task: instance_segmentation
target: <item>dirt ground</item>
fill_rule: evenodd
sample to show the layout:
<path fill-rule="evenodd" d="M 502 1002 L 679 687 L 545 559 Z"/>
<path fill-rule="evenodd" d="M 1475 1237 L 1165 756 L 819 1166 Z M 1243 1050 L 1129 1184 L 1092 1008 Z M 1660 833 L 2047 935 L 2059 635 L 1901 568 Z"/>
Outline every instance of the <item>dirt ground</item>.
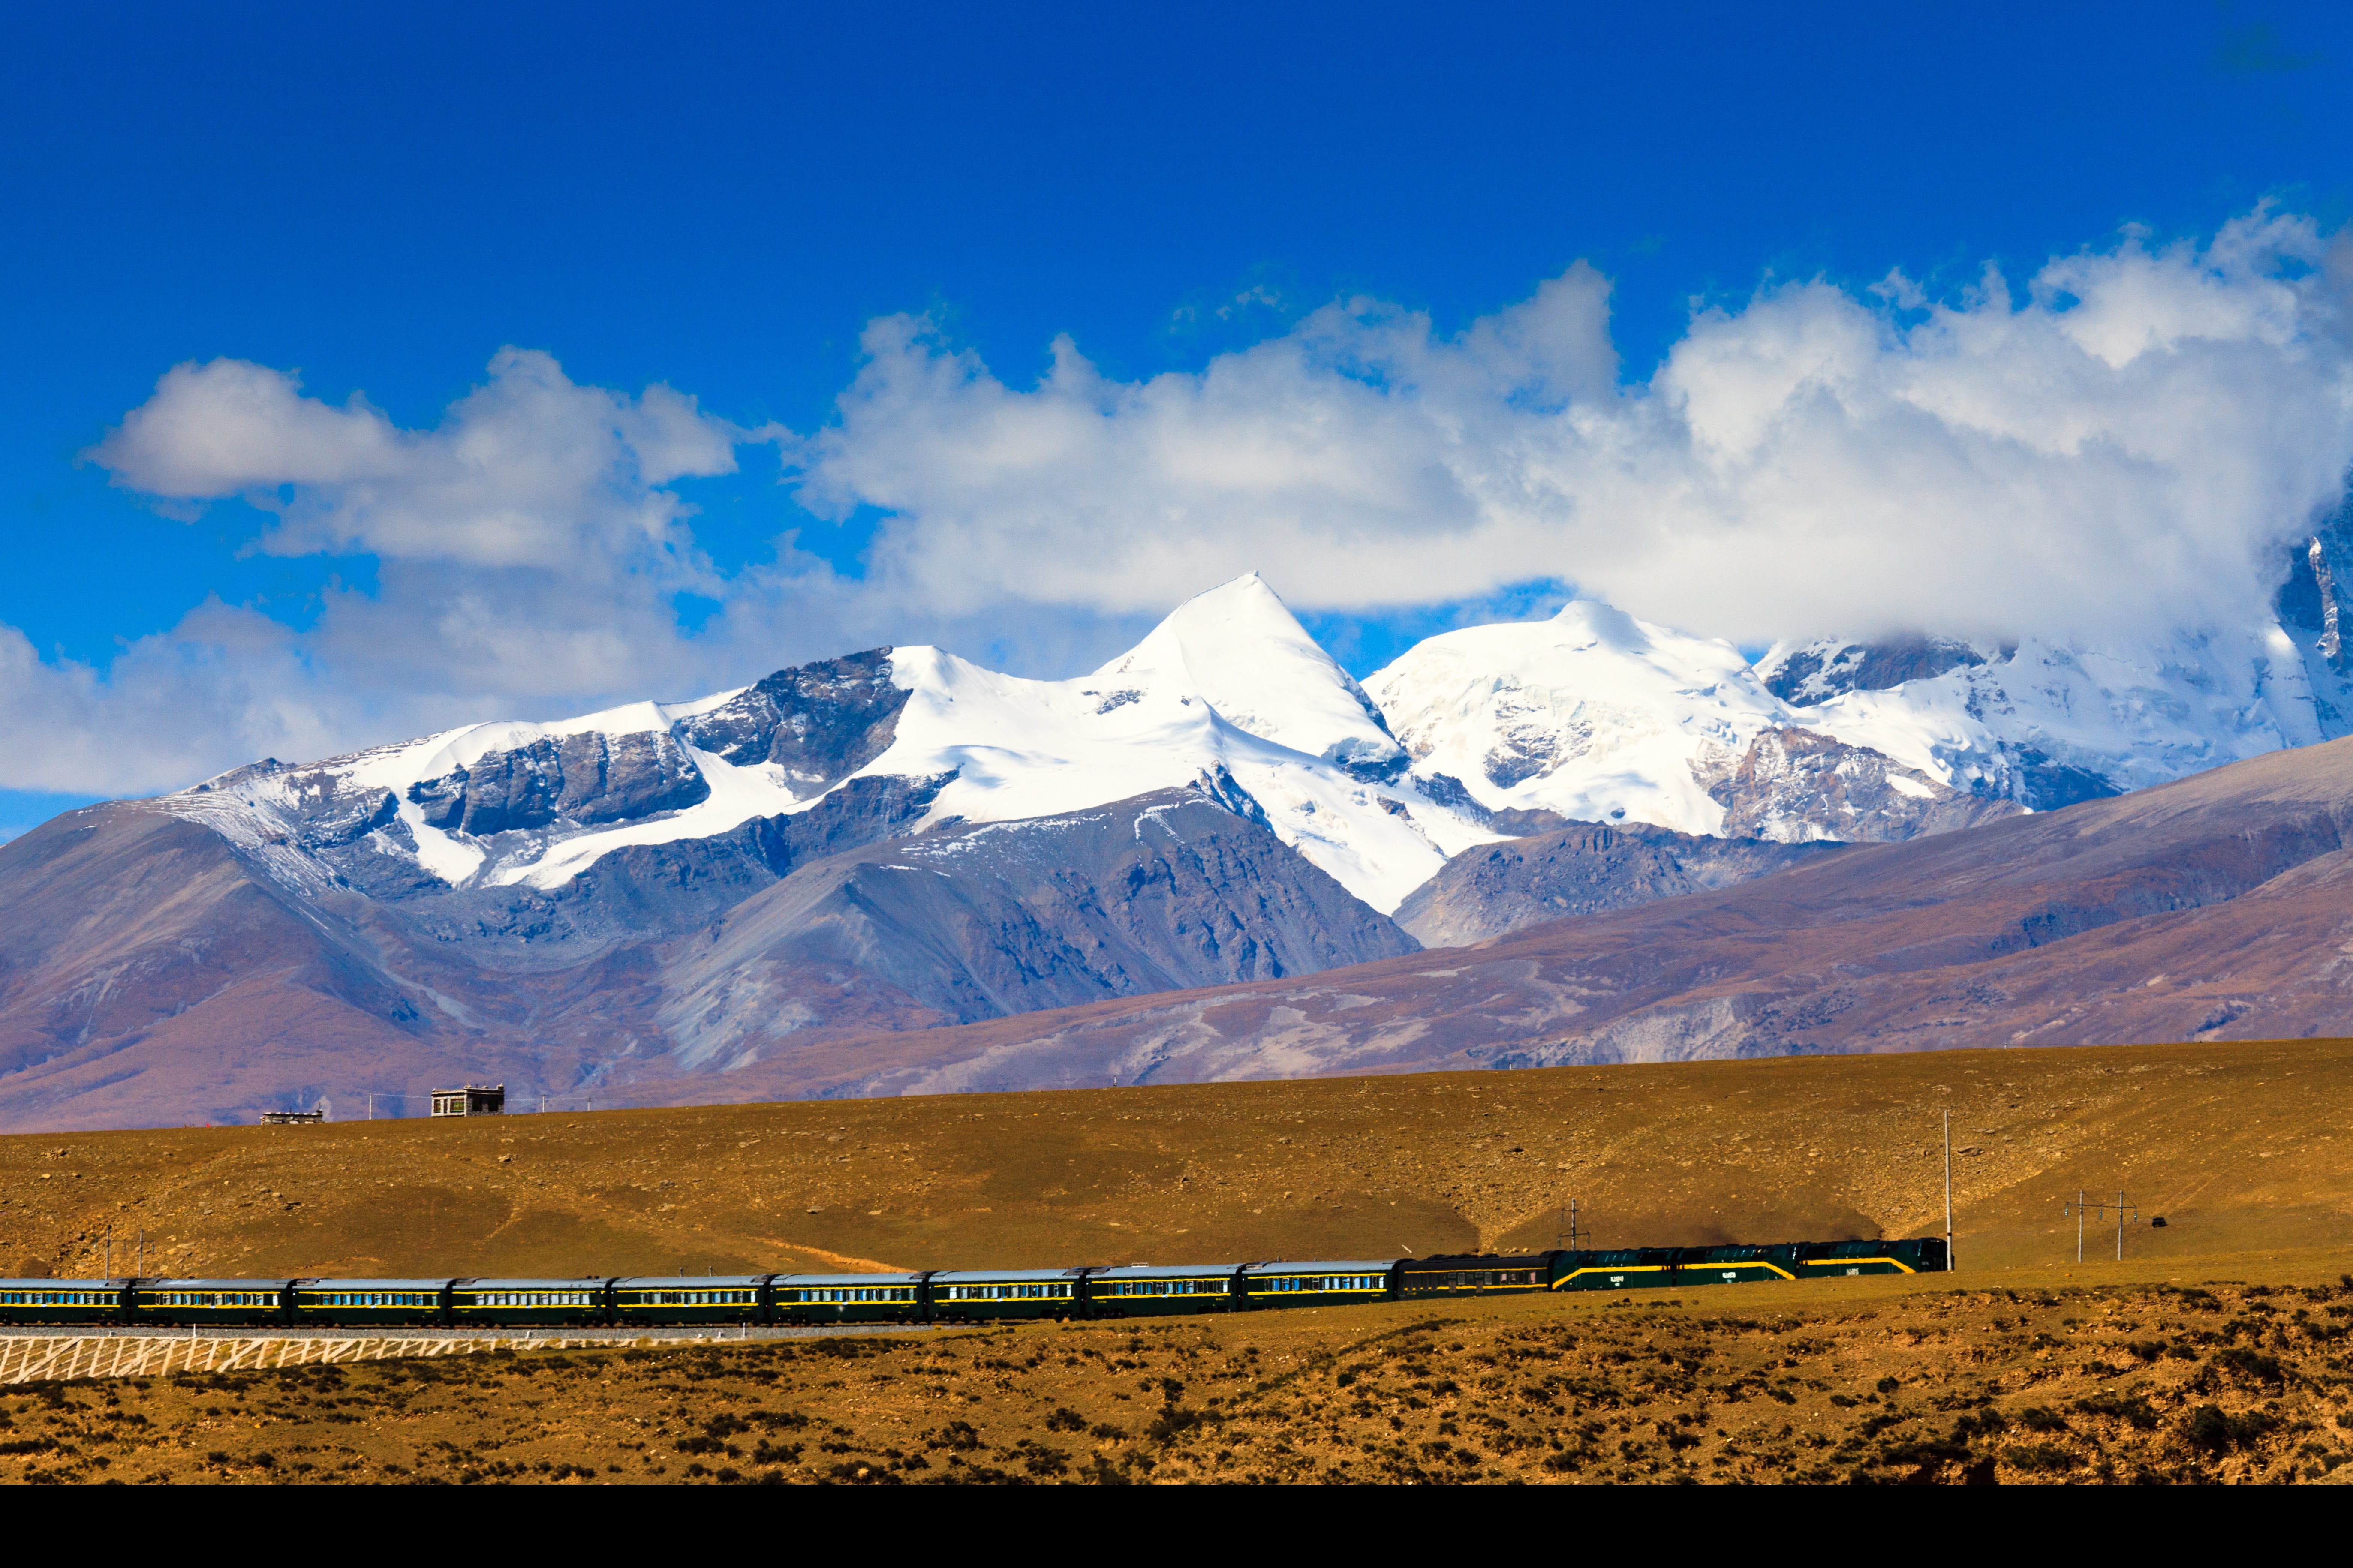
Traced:
<path fill-rule="evenodd" d="M 0 1268 L 68 1275 L 131 1268 L 143 1230 L 149 1272 L 245 1276 L 651 1273 L 1371 1257 L 1555 1243 L 1569 1199 L 1599 1246 L 1936 1234 L 1943 1223 L 1942 1113 L 1952 1110 L 1959 1270 L 1945 1278 L 1686 1289 L 1667 1298 L 1535 1299 L 1435 1311 L 1413 1303 L 1191 1320 L 630 1351 L 562 1352 L 0 1391 L 0 1479 L 1495 1479 L 2285 1480 L 2336 1471 L 2346 1450 L 2353 1259 L 2353 1041 L 2322 1041 L 1804 1059 L 333 1125 L 46 1135 L 0 1140 Z M 2124 1263 L 2110 1215 L 2092 1220 L 2080 1266 L 2072 1199 L 2125 1189 Z"/>
<path fill-rule="evenodd" d="M 1525 1298 L 1436 1312 L 1416 1303 L 1155 1321 L 589 1352 L 529 1352 L 33 1387 L 0 1403 L 0 1476 L 32 1481 L 1002 1482 L 2244 1482 L 2353 1477 L 2353 1279 L 2294 1286 L 2143 1284 L 1954 1289 L 1940 1280 L 1832 1281 L 1575 1300 Z"/>

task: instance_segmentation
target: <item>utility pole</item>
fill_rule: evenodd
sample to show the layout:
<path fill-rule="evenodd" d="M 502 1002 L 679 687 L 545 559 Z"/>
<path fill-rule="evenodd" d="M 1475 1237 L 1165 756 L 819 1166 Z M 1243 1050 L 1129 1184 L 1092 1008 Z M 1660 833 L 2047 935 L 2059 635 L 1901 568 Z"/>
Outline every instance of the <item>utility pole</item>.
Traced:
<path fill-rule="evenodd" d="M 1944 1155 L 1945 1175 L 1946 1237 L 1947 1247 L 1947 1272 L 1955 1268 L 1952 1192 L 1952 1155 L 1950 1139 L 1950 1111 L 1947 1108 L 1944 1113 Z"/>
<path fill-rule="evenodd" d="M 2101 1210 L 2105 1220 L 2108 1205 L 2105 1201 L 2098 1205 L 2089 1205 L 2085 1192 L 2080 1189 L 2072 1207 L 2078 1221 L 2077 1263 L 2083 1262 L 2085 1228 L 2085 1216 L 2088 1209 L 2095 1207 Z M 2116 1260 L 2121 1262 L 2123 1251 L 2123 1234 L 2126 1219 L 2137 1217 L 2137 1211 L 2127 1205 L 2126 1193 L 2120 1189 L 2116 1197 L 2116 1210 L 2117 1225 Z"/>

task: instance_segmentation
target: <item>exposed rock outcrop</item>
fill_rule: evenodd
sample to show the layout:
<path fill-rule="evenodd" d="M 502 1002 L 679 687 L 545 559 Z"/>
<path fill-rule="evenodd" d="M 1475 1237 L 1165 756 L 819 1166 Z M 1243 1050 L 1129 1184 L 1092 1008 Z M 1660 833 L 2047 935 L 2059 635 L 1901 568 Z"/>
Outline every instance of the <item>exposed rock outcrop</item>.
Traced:
<path fill-rule="evenodd" d="M 709 797 L 710 785 L 686 752 L 670 735 L 659 731 L 612 734 L 594 731 L 533 740 L 521 748 L 487 752 L 468 767 L 410 786 L 409 799 L 420 806 L 427 826 L 476 837 L 544 827 L 561 820 L 586 826 L 628 820 L 691 806 Z"/>
<path fill-rule="evenodd" d="M 1400 906 L 1394 918 L 1428 948 L 1462 946 L 1552 921 L 1591 915 L 1736 884 L 1817 861 L 1845 847 L 1827 842 L 1794 843 L 1691 836 L 1643 825 L 1580 825 L 1463 851 Z"/>
<path fill-rule="evenodd" d="M 681 721 L 678 729 L 693 745 L 738 766 L 766 762 L 779 766 L 802 799 L 817 794 L 874 760 L 890 746 L 908 692 L 891 682 L 891 648 L 887 647 L 776 672 L 708 712 Z"/>
<path fill-rule="evenodd" d="M 1912 680 L 1932 679 L 1954 668 L 1983 666 L 1986 657 L 1966 642 L 1914 634 L 1861 643 L 1828 638 L 1804 644 L 1761 666 L 1758 672 L 1768 690 L 1795 707 L 1813 706 L 1851 691 L 1888 689 Z"/>
<path fill-rule="evenodd" d="M 1166 790 L 1065 816 L 943 828 L 812 863 L 732 911 L 717 932 L 666 968 L 660 1022 L 688 1066 L 811 1026 L 884 1014 L 902 1024 L 961 1022 L 1172 989 L 1290 977 L 1416 951 L 1414 940 L 1285 847 L 1259 821 L 1199 789 Z"/>
<path fill-rule="evenodd" d="M 1801 729 L 1765 731 L 1736 758 L 1722 752 L 1704 756 L 1694 773 L 1710 796 L 1726 808 L 1721 832 L 1725 838 L 1761 838 L 1790 843 L 1829 838 L 1847 842 L 1895 842 L 2022 814 L 2026 808 L 2014 801 L 1960 793 L 1875 751 Z"/>

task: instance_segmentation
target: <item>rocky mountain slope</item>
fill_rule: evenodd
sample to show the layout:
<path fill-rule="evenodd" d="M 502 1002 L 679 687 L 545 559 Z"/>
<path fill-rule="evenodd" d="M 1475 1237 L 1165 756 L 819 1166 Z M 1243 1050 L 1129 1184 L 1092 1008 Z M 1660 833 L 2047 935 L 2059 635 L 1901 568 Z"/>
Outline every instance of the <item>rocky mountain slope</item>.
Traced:
<path fill-rule="evenodd" d="M 1413 939 L 1286 850 L 1261 822 L 1236 815 L 1198 790 L 1168 790 L 1077 814 L 1008 824 L 963 825 L 885 841 L 809 865 L 732 909 L 707 939 L 665 955 L 659 1022 L 681 1068 L 715 1059 L 740 1067 L 793 1028 L 841 1021 L 841 997 L 861 993 L 856 1010 L 927 1023 L 960 1022 L 1211 984 L 1280 979 L 1416 951 Z"/>
<path fill-rule="evenodd" d="M 1847 847 L 1824 841 L 1787 844 L 1766 839 L 1699 837 L 1641 825 L 1578 825 L 1472 848 L 1457 856 L 1398 907 L 1396 921 L 1428 948 L 1463 946 L 1546 922 L 1626 909 L 1657 900 L 1731 886 L 1839 854 Z"/>
<path fill-rule="evenodd" d="M 1472 946 L 1325 973 L 1301 982 L 1172 994 L 900 1037 L 811 1041 L 772 1076 L 731 1087 L 731 1093 L 867 1094 L 2015 1045 L 2337 1036 L 2353 1030 L 2353 739 L 2255 758 L 2168 785 L 1894 845 L 1862 846 L 1738 886 L 1527 929 Z"/>
<path fill-rule="evenodd" d="M 831 793 L 814 810 L 747 823 L 711 838 L 620 847 L 553 891 L 521 882 L 454 888 L 427 879 L 393 898 L 288 874 L 292 843 L 245 844 L 155 803 L 119 803 L 66 815 L 0 851 L 0 1129 L 248 1119 L 252 1111 L 378 1093 L 419 1096 L 448 1079 L 495 1077 L 524 1095 L 594 1096 L 620 1077 L 640 1083 L 751 1066 L 807 1029 L 915 1028 L 1150 991 L 1287 976 L 1414 951 L 1412 939 L 1216 795 L 1217 781 L 1066 816 L 892 837 L 925 813 L 937 792 L 872 777 Z"/>
<path fill-rule="evenodd" d="M 1472 628 L 1428 639 L 1360 687 L 1253 574 L 1185 603 L 1132 650 L 1072 680 L 1024 680 L 925 647 L 867 649 L 686 703 L 643 702 L 560 721 L 486 723 L 304 764 L 265 760 L 160 799 L 72 813 L 0 849 L 0 1126 L 185 1120 L 484 1074 L 557 1095 L 619 1082 L 690 1099 L 714 1074 L 801 1092 L 996 1081 L 953 1066 L 972 1038 L 1027 1039 L 1008 1017 L 1213 985 L 1297 985 L 1317 972 L 1409 955 L 1422 942 L 1594 942 L 1651 903 L 1738 895 L 1787 910 L 1798 886 L 1842 889 L 1778 937 L 1791 963 L 1878 906 L 1836 844 L 2000 843 L 2064 882 L 2063 843 L 2028 815 L 2316 738 L 2347 721 L 2337 531 L 2302 550 L 2269 620 L 2121 651 L 2031 641 L 1998 649 L 1929 637 L 1783 647 L 1753 666 L 1736 650 L 1579 601 L 1544 622 Z M 1303 1002 L 1111 1054 L 1018 1047 L 1008 1083 L 1159 1073 L 1288 1073 L 1450 1059 L 1447 989 L 1386 981 L 1335 1036 Z M 1531 957 L 1481 1005 L 1503 1010 L 1458 1047 L 1514 1060 L 1620 1050 L 1608 1028 L 1578 1046 L 1538 1037 L 1686 1003 L 1584 972 L 1555 996 Z M 1902 1034 L 1790 1031 L 1818 1005 L 1731 1000 L 1695 1049 L 1875 1048 Z M 1764 960 L 1746 947 L 1708 972 L 1728 985 Z M 1877 961 L 1837 958 L 1845 998 Z M 855 1039 L 868 1066 L 852 1072 L 828 1051 Z M 1643 939 L 1663 950 L 1693 939 L 1680 925 Z M 1781 928 L 1757 914 L 1752 946 Z M 1452 963 L 1410 973 L 1451 982 Z"/>

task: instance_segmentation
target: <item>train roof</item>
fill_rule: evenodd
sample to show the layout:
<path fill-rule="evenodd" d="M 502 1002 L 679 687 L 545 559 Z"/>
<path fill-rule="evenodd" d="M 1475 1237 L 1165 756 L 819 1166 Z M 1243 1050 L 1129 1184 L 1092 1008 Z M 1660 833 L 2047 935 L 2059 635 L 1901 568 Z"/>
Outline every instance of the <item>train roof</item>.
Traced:
<path fill-rule="evenodd" d="M 295 1282 L 284 1278 L 271 1279 L 243 1278 L 147 1278 L 133 1281 L 141 1290 L 283 1290 Z"/>
<path fill-rule="evenodd" d="M 0 1289 L 19 1290 L 62 1290 L 120 1289 L 131 1281 L 123 1279 L 53 1279 L 50 1278 L 0 1279 Z"/>
<path fill-rule="evenodd" d="M 454 1288 L 465 1289 L 602 1289 L 609 1277 L 544 1278 L 460 1278 L 448 1281 Z"/>
<path fill-rule="evenodd" d="M 1146 1263 L 1096 1268 L 1090 1272 L 1090 1279 L 1195 1278 L 1208 1276 L 1232 1276 L 1244 1267 L 1240 1263 L 1221 1263 L 1171 1266 L 1154 1265 Z"/>
<path fill-rule="evenodd" d="M 1082 1268 L 1056 1269 L 1029 1269 L 945 1271 L 934 1273 L 932 1278 L 934 1283 L 1008 1282 L 1057 1280 L 1076 1278 L 1085 1271 Z M 860 1277 L 871 1282 L 875 1277 Z"/>
<path fill-rule="evenodd" d="M 1556 1251 L 1548 1250 L 1529 1254 L 1500 1254 L 1430 1255 L 1423 1258 L 1400 1259 L 1400 1266 L 1408 1269 L 1483 1269 L 1548 1267 L 1554 1258 L 1561 1255 Z"/>
<path fill-rule="evenodd" d="M 756 1288 L 771 1279 L 769 1275 L 715 1277 L 674 1276 L 617 1278 L 611 1282 L 616 1289 L 690 1289 Z"/>
<path fill-rule="evenodd" d="M 916 1272 L 893 1274 L 878 1274 L 781 1275 L 773 1277 L 773 1284 L 779 1288 L 895 1285 L 918 1284 L 923 1276 Z"/>
<path fill-rule="evenodd" d="M 374 1291 L 411 1291 L 427 1289 L 438 1290 L 457 1281 L 448 1277 L 432 1279 L 321 1278 L 296 1279 L 293 1284 L 298 1290 Z"/>
<path fill-rule="evenodd" d="M 1249 1276 L 1345 1272 L 1386 1272 L 1394 1265 L 1395 1259 L 1352 1260 L 1310 1260 L 1261 1262 L 1243 1265 L 1243 1272 Z"/>

